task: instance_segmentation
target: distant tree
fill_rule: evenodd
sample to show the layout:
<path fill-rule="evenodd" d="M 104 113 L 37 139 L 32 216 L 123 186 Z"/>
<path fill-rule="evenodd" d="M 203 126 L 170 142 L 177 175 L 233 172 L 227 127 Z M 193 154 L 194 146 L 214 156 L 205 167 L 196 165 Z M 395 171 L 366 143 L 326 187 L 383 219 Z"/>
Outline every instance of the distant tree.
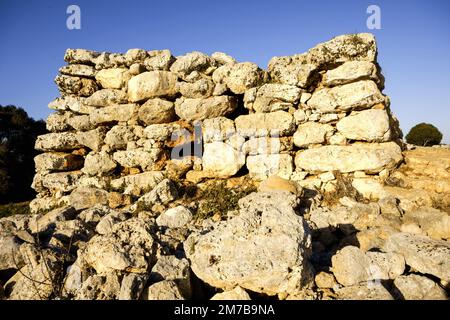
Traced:
<path fill-rule="evenodd" d="M 431 124 L 425 123 L 420 123 L 413 127 L 406 136 L 406 140 L 408 143 L 420 146 L 431 146 L 435 145 L 440 144 L 443 136 L 441 132 L 437 128 Z"/>
<path fill-rule="evenodd" d="M 46 132 L 44 120 L 36 121 L 28 116 L 25 110 L 12 105 L 4 106 L 0 106 L 0 203 L 4 203 L 29 200 L 33 197 L 35 193 L 31 188 L 31 185 L 34 174 L 34 157 L 37 153 L 34 149 L 36 137 Z"/>

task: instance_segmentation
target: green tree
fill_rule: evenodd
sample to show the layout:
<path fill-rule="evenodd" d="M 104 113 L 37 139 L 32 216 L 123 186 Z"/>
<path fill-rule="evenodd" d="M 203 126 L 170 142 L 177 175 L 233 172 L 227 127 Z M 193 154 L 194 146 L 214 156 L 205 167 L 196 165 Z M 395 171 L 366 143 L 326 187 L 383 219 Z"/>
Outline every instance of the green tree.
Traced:
<path fill-rule="evenodd" d="M 420 123 L 413 127 L 406 136 L 406 140 L 408 143 L 420 146 L 431 146 L 435 145 L 440 144 L 442 138 L 442 134 L 436 127 L 431 124 L 425 123 Z"/>
<path fill-rule="evenodd" d="M 44 120 L 36 121 L 28 116 L 26 112 L 21 108 L 9 105 L 5 106 L 0 106 L 0 203 L 23 201 L 33 198 L 35 194 L 31 187 L 32 180 L 34 175 L 34 158 L 37 153 L 34 149 L 36 137 L 46 132 Z"/>

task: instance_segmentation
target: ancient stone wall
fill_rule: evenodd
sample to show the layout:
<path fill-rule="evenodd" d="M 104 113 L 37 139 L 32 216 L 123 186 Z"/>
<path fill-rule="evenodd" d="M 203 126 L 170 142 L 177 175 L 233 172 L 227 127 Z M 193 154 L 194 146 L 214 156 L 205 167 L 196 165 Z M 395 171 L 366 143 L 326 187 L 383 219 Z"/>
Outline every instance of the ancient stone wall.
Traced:
<path fill-rule="evenodd" d="M 49 103 L 49 108 L 56 111 L 47 118 L 48 134 L 38 137 L 35 148 L 43 152 L 35 158 L 36 174 L 33 185 L 39 196 L 31 203 L 32 210 L 36 212 L 69 203 L 76 207 L 72 200 L 81 196 L 87 202 L 107 204 L 116 207 L 131 205 L 166 177 L 189 180 L 195 182 L 210 178 L 222 178 L 246 174 L 259 181 L 273 175 L 297 181 L 304 187 L 332 189 L 336 171 L 355 177 L 370 175 L 385 177 L 402 159 L 399 125 L 390 110 L 389 98 L 382 94 L 384 79 L 377 61 L 376 39 L 371 34 L 341 35 L 302 54 L 272 58 L 266 71 L 251 62 L 239 62 L 224 53 L 204 54 L 196 51 L 175 58 L 169 50 L 153 50 L 131 49 L 124 54 L 102 53 L 79 49 L 67 49 L 64 59 L 68 64 L 60 69 L 55 81 L 62 96 Z"/>

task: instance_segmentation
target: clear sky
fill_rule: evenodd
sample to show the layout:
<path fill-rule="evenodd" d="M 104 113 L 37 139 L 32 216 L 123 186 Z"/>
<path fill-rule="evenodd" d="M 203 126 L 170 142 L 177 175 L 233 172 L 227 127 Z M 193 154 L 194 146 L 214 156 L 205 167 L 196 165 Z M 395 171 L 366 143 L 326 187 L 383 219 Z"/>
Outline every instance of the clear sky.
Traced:
<path fill-rule="evenodd" d="M 0 0 L 0 105 L 12 104 L 23 107 L 34 119 L 46 118 L 51 111 L 47 107 L 47 103 L 58 96 L 57 88 L 53 81 L 59 67 L 64 65 L 63 56 L 66 48 L 86 48 L 100 51 L 123 52 L 130 48 L 159 49 L 170 49 L 175 56 L 196 50 L 210 54 L 215 51 L 224 51 L 240 61 L 253 61 L 265 69 L 272 56 L 288 55 L 303 52 L 316 44 L 340 34 L 362 32 L 372 32 L 377 36 L 379 51 L 379 61 L 386 79 L 385 93 L 391 97 L 393 110 L 399 119 L 405 135 L 415 123 L 428 122 L 437 126 L 444 133 L 444 142 L 450 143 L 450 0 L 398 0 L 392 1 L 370 0 L 326 0 L 314 1 L 308 0 L 202 1 L 159 1 L 52 0 L 31 1 L 15 0 Z M 81 10 L 81 30 L 69 30 L 66 26 L 67 15 L 66 10 L 70 4 L 77 4 Z M 370 4 L 378 5 L 381 10 L 381 30 L 368 30 L 366 24 L 369 15 L 365 11 Z"/>

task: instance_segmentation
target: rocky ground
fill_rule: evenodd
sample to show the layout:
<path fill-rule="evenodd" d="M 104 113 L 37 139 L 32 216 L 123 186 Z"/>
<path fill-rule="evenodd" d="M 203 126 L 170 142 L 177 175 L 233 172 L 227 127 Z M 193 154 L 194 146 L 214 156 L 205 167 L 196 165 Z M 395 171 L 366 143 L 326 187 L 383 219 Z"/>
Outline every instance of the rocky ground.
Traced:
<path fill-rule="evenodd" d="M 140 199 L 142 203 L 120 209 L 112 209 L 101 203 L 102 194 L 71 193 L 71 205 L 35 215 L 15 215 L 0 219 L 0 296 L 4 299 L 327 299 L 448 299 L 450 275 L 450 223 L 449 208 L 450 186 L 450 150 L 445 148 L 416 148 L 404 152 L 406 162 L 383 183 L 364 177 L 350 179 L 337 175 L 337 188 L 330 193 L 322 192 L 273 176 L 259 184 L 245 175 L 224 180 L 212 179 L 196 184 L 164 178 Z"/>

